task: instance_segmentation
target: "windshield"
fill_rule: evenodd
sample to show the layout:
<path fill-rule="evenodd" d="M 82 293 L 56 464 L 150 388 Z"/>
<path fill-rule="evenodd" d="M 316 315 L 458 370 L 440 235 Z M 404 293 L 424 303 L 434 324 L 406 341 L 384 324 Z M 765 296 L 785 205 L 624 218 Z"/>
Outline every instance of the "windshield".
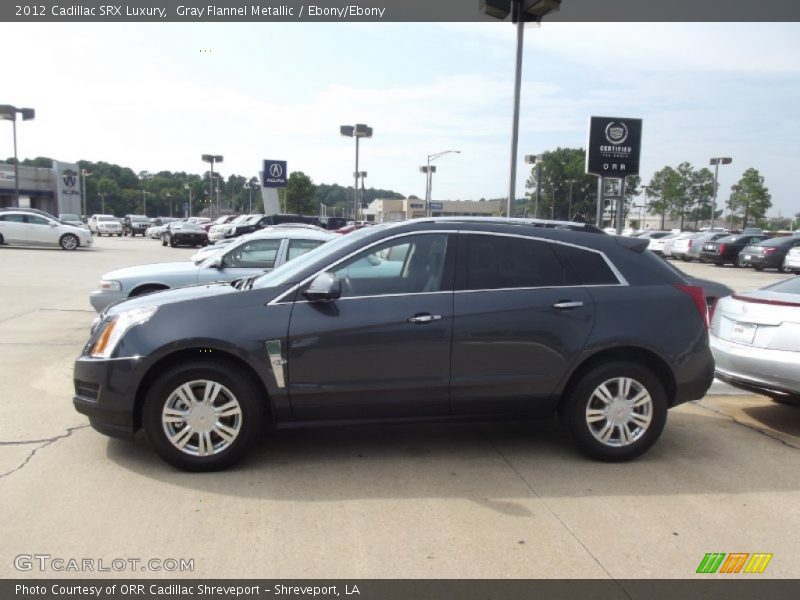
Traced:
<path fill-rule="evenodd" d="M 144 216 L 131 216 L 130 219 L 133 222 L 145 222 L 149 223 L 149 218 L 148 218 Z"/>
<path fill-rule="evenodd" d="M 249 217 L 249 215 L 240 215 L 228 223 L 231 224 L 241 224 L 246 222 Z"/>
<path fill-rule="evenodd" d="M 768 290 L 774 292 L 785 293 L 789 294 L 800 295 L 800 277 L 793 277 L 793 278 L 785 280 L 761 289 L 764 290 Z"/>
<path fill-rule="evenodd" d="M 766 247 L 778 247 L 787 245 L 791 245 L 797 240 L 791 236 L 783 236 L 769 239 L 759 242 L 755 245 Z"/>
<path fill-rule="evenodd" d="M 117 222 L 117 220 L 115 217 L 109 216 L 101 216 L 96 219 L 99 221 L 110 221 Z"/>
<path fill-rule="evenodd" d="M 80 218 L 75 214 L 60 214 L 59 216 L 59 220 L 64 221 L 80 221 Z"/>
<path fill-rule="evenodd" d="M 333 256 L 342 248 L 346 247 L 367 235 L 368 230 L 360 230 L 337 238 L 303 254 L 297 258 L 285 263 L 272 271 L 261 276 L 255 280 L 253 287 L 261 288 L 281 285 L 298 282 L 300 276 L 308 266 L 327 256 Z"/>
<path fill-rule="evenodd" d="M 183 222 L 179 222 L 181 223 L 176 223 L 172 225 L 172 229 L 177 229 L 197 231 L 206 231 L 201 227 L 195 223 Z"/>

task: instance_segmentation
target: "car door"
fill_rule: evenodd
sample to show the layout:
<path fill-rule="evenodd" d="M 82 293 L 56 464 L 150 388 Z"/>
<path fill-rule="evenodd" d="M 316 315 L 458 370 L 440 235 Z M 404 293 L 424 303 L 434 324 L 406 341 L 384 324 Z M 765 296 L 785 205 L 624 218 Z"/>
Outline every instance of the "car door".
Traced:
<path fill-rule="evenodd" d="M 39 245 L 53 245 L 58 243 L 58 229 L 52 221 L 41 216 L 33 214 L 27 214 L 25 218 L 26 239 L 30 242 Z"/>
<path fill-rule="evenodd" d="M 234 247 L 222 254 L 220 267 L 203 268 L 198 271 L 198 283 L 205 283 L 215 281 L 229 281 L 254 275 L 259 275 L 274 268 L 278 256 L 285 238 L 272 238 L 268 239 L 253 239 L 240 244 L 233 243 Z"/>
<path fill-rule="evenodd" d="M 548 412 L 552 410 L 551 397 L 555 388 L 568 371 L 582 349 L 594 323 L 594 303 L 587 289 L 579 283 L 567 264 L 574 252 L 570 247 L 522 236 L 461 232 L 459 238 L 455 288 L 451 390 L 452 411 L 457 414 L 471 414 L 517 412 Z M 593 255 L 602 263 L 602 256 Z"/>
<path fill-rule="evenodd" d="M 26 227 L 24 215 L 17 213 L 0 214 L 0 233 L 6 242 L 15 243 L 26 242 Z"/>
<path fill-rule="evenodd" d="M 450 351 L 452 327 L 452 265 L 450 235 L 440 232 L 425 232 L 400 235 L 373 245 L 326 269 L 340 281 L 342 289 L 341 299 L 330 301 L 308 301 L 299 293 L 291 314 L 286 357 L 290 400 L 295 419 L 363 419 L 383 417 L 409 417 L 447 414 L 449 410 Z M 386 261 L 381 255 L 402 253 L 404 261 Z"/>

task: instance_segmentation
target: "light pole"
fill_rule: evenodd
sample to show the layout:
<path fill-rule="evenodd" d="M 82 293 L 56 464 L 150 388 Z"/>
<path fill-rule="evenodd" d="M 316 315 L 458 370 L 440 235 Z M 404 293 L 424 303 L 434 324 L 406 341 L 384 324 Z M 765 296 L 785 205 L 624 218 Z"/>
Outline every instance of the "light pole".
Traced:
<path fill-rule="evenodd" d="M 430 204 L 432 199 L 432 174 L 437 171 L 435 166 L 431 166 L 431 162 L 442 156 L 451 153 L 461 154 L 460 150 L 446 150 L 436 153 L 427 156 L 427 166 L 420 166 L 420 172 L 426 173 L 426 192 L 425 196 L 426 204 L 425 211 L 426 217 L 432 216 L 432 212 L 430 208 Z"/>
<path fill-rule="evenodd" d="M 358 205 L 358 212 L 361 213 L 363 209 L 362 204 L 363 204 L 364 190 L 364 180 L 367 175 L 367 171 L 360 171 L 353 174 L 358 182 L 358 178 L 361 178 L 361 183 L 360 194 L 357 199 Z M 361 215 L 363 218 L 363 213 Z"/>
<path fill-rule="evenodd" d="M 84 208 L 89 205 L 86 199 L 86 177 L 92 174 L 86 170 L 82 168 L 80 171 L 81 176 L 81 202 L 84 206 Z"/>
<path fill-rule="evenodd" d="M 512 207 L 515 200 L 515 186 L 519 120 L 519 112 L 524 29 L 525 22 L 540 22 L 545 15 L 560 8 L 561 0 L 481 0 L 480 5 L 484 12 L 490 16 L 503 20 L 511 14 L 511 21 L 517 25 L 517 32 L 514 96 L 512 126 L 508 205 L 508 217 L 512 216 Z"/>
<path fill-rule="evenodd" d="M 536 184 L 536 196 L 534 210 L 534 218 L 538 218 L 538 211 L 541 199 L 541 171 L 542 159 L 540 155 L 525 155 L 525 163 L 531 165 L 535 165 L 537 170 L 536 177 L 537 177 Z"/>
<path fill-rule="evenodd" d="M 340 126 L 340 133 L 342 136 L 355 138 L 355 156 L 354 187 L 354 204 L 353 217 L 354 225 L 357 221 L 358 211 L 358 184 L 359 162 L 359 138 L 371 138 L 373 134 L 373 128 L 363 124 L 357 124 L 354 126 L 348 126 L 346 125 Z"/>
<path fill-rule="evenodd" d="M 0 119 L 12 121 L 13 137 L 14 159 L 15 186 L 14 201 L 13 206 L 19 207 L 19 162 L 17 152 L 16 119 L 17 112 L 22 115 L 22 121 L 35 119 L 35 109 L 29 108 L 20 108 L 10 105 L 0 105 Z"/>
<path fill-rule="evenodd" d="M 101 202 L 101 214 L 105 214 L 104 203 L 106 194 L 108 193 L 98 192 L 97 194 L 99 198 L 100 196 Z"/>
<path fill-rule="evenodd" d="M 169 214 L 170 217 L 173 217 L 173 209 L 171 197 L 171 193 L 168 192 L 164 194 L 168 200 L 170 213 Z"/>
<path fill-rule="evenodd" d="M 578 182 L 575 180 L 571 179 L 566 181 L 569 185 L 569 194 L 568 207 L 567 220 L 569 221 L 573 220 L 571 218 L 572 196 L 573 184 Z"/>
<path fill-rule="evenodd" d="M 201 159 L 205 162 L 211 163 L 210 164 L 209 191 L 209 197 L 213 200 L 213 191 L 214 167 L 215 163 L 223 162 L 223 155 L 202 154 Z M 218 216 L 220 212 L 220 208 L 218 204 Z M 218 198 L 218 202 L 219 204 L 219 196 Z"/>
<path fill-rule="evenodd" d="M 193 201 L 192 194 L 192 190 L 191 186 L 187 183 L 184 184 L 184 190 L 185 188 L 188 192 L 189 196 L 188 213 L 188 217 L 192 217 L 192 205 Z"/>
<path fill-rule="evenodd" d="M 715 218 L 717 196 L 718 178 L 718 169 L 720 164 L 732 164 L 732 158 L 728 157 L 717 157 L 710 159 L 710 165 L 715 166 L 714 173 L 714 191 L 712 208 L 711 223 L 710 230 L 713 231 Z"/>
<path fill-rule="evenodd" d="M 142 189 L 143 199 L 143 209 L 142 214 L 146 216 L 146 195 L 152 193 L 145 191 L 147 190 Z"/>

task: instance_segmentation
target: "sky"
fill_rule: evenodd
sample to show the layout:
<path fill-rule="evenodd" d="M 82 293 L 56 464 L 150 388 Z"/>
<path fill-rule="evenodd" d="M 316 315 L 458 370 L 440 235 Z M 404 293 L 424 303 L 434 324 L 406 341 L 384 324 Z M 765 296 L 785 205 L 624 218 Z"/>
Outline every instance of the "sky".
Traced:
<path fill-rule="evenodd" d="M 508 194 L 515 43 L 515 28 L 509 23 L 97 23 L 0 23 L 0 36 L 6 47 L 19 49 L 0 73 L 0 103 L 36 108 L 36 120 L 18 123 L 19 158 L 46 156 L 65 161 L 106 161 L 139 170 L 205 172 L 200 154 L 222 154 L 225 162 L 215 168 L 224 175 L 256 176 L 264 159 L 286 159 L 290 171 L 303 171 L 317 183 L 351 185 L 355 153 L 354 140 L 339 135 L 339 125 L 364 123 L 374 128 L 374 137 L 361 142 L 359 170 L 367 170 L 366 186 L 425 196 L 425 177 L 419 170 L 430 154 L 459 149 L 436 160 L 432 194 L 434 200 L 498 198 Z M 700 169 L 714 156 L 731 156 L 734 163 L 719 168 L 720 203 L 748 167 L 758 169 L 772 195 L 772 215 L 800 213 L 796 181 L 800 132 L 800 23 L 548 23 L 526 26 L 522 77 L 517 192 L 521 198 L 529 171 L 522 158 L 558 147 L 585 147 L 590 115 L 643 119 L 640 177 L 646 184 L 656 170 L 688 161 Z M 13 156 L 11 123 L 0 120 L 0 158 Z"/>

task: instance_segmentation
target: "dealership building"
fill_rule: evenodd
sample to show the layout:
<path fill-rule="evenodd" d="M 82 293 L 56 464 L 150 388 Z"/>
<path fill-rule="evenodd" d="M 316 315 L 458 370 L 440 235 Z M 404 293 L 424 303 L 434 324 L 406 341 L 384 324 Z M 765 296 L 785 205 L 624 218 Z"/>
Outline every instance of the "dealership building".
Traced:
<path fill-rule="evenodd" d="M 19 207 L 36 208 L 57 216 L 64 213 L 81 215 L 81 188 L 79 178 L 79 170 L 76 164 L 53 161 L 53 166 L 49 168 L 18 166 L 19 180 Z M 15 207 L 15 165 L 7 163 L 0 163 L 0 207 Z"/>
<path fill-rule="evenodd" d="M 369 221 L 382 222 L 401 221 L 416 218 L 426 217 L 425 201 L 414 198 L 405 198 L 403 199 L 375 199 L 363 211 L 364 218 Z M 504 208 L 502 200 L 475 201 L 445 200 L 443 201 L 431 201 L 431 215 L 435 217 L 444 216 L 499 216 Z"/>

